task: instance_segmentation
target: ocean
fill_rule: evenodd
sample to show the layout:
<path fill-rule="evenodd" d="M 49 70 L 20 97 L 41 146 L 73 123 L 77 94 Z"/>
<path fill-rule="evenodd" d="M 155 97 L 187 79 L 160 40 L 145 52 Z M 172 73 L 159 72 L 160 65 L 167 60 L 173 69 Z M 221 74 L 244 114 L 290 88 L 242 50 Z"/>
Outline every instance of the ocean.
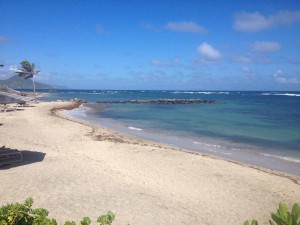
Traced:
<path fill-rule="evenodd" d="M 191 151 L 218 156 L 224 158 L 293 174 L 300 175 L 300 92 L 274 92 L 266 91 L 258 92 L 236 91 L 155 91 L 105 90 L 71 90 L 40 90 L 46 93 L 40 100 L 45 101 L 68 100 L 76 98 L 88 101 L 79 108 L 65 113 L 70 116 L 82 119 L 94 124 L 113 129 L 125 133 L 160 142 Z M 195 99 L 216 100 L 219 104 L 189 104 L 185 105 L 139 104 L 100 104 L 96 101 L 150 100 L 148 99 Z"/>

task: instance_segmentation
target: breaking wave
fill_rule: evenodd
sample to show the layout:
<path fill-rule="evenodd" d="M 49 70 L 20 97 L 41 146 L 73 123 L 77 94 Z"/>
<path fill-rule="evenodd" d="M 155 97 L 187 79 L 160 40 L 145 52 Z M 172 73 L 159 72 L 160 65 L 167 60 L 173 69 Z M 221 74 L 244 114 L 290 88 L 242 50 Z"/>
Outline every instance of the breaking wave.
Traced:
<path fill-rule="evenodd" d="M 292 162 L 299 163 L 300 163 L 300 159 L 283 156 L 273 155 L 272 154 L 260 153 L 260 154 L 265 156 L 279 159 Z"/>
<path fill-rule="evenodd" d="M 136 127 L 130 126 L 127 128 L 131 130 L 142 131 L 144 129 Z"/>
<path fill-rule="evenodd" d="M 263 93 L 260 95 L 268 95 L 283 96 L 289 96 L 300 97 L 300 94 L 290 93 Z"/>
<path fill-rule="evenodd" d="M 173 94 L 207 94 L 205 95 L 214 94 L 230 94 L 230 92 L 206 92 L 200 91 L 202 92 L 198 91 L 194 92 L 195 91 L 174 91 Z"/>

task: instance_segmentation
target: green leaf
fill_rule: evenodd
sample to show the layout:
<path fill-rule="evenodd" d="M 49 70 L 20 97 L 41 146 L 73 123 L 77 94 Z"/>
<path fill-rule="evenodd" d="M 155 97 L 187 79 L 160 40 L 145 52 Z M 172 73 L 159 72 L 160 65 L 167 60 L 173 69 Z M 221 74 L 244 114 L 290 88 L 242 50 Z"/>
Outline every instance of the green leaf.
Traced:
<path fill-rule="evenodd" d="M 110 211 L 107 213 L 109 221 L 111 221 L 111 222 L 115 219 L 115 215 Z"/>
<path fill-rule="evenodd" d="M 91 223 L 91 221 L 89 217 L 84 217 L 82 221 L 81 220 L 80 225 L 90 225 Z"/>
<path fill-rule="evenodd" d="M 63 224 L 66 225 L 75 225 L 77 224 L 73 221 L 67 221 Z"/>
<path fill-rule="evenodd" d="M 102 225 L 108 225 L 112 224 L 113 220 L 115 219 L 115 215 L 110 211 L 105 215 L 101 215 L 103 216 L 98 217 L 97 222 L 101 224 Z"/>
<path fill-rule="evenodd" d="M 287 219 L 288 213 L 288 208 L 287 206 L 284 202 L 280 202 L 279 207 L 278 214 L 279 214 L 281 218 L 283 218 Z"/>
<path fill-rule="evenodd" d="M 269 220 L 270 225 L 275 225 L 273 221 Z"/>
<path fill-rule="evenodd" d="M 286 224 L 284 219 L 282 219 L 279 215 L 272 213 L 271 215 L 272 219 L 277 223 L 275 224 L 281 225 L 285 225 Z"/>
<path fill-rule="evenodd" d="M 97 223 L 98 221 L 101 225 L 106 224 L 106 219 L 107 221 L 106 216 L 107 215 L 103 215 L 99 217 L 98 216 Z"/>
<path fill-rule="evenodd" d="M 294 204 L 292 210 L 291 214 L 293 215 L 296 220 L 297 221 L 300 217 L 300 205 L 296 204 Z"/>
<path fill-rule="evenodd" d="M 33 199 L 30 197 L 26 199 L 24 203 L 24 206 L 28 208 L 31 208 L 33 203 Z"/>
<path fill-rule="evenodd" d="M 41 217 L 47 217 L 49 213 L 48 210 L 41 208 L 40 208 L 33 210 L 33 212 L 32 213 L 37 215 Z"/>
<path fill-rule="evenodd" d="M 251 225 L 258 225 L 258 222 L 256 220 L 252 220 L 251 223 Z M 244 225 L 250 225 L 248 220 L 244 222 Z"/>
<path fill-rule="evenodd" d="M 250 225 L 248 220 L 244 222 L 244 225 Z"/>
<path fill-rule="evenodd" d="M 14 216 L 8 216 L 7 218 L 10 223 L 11 220 L 12 222 L 14 218 L 12 217 Z"/>

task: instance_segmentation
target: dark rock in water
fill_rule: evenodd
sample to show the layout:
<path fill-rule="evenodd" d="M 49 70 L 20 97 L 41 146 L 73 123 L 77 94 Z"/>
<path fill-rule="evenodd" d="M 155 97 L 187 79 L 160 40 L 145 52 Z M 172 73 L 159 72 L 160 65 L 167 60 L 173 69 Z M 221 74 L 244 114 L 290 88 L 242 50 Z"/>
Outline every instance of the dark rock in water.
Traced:
<path fill-rule="evenodd" d="M 215 104 L 219 103 L 214 100 L 210 100 L 194 99 L 158 99 L 156 100 L 138 100 L 120 101 L 99 101 L 96 103 L 105 104 Z"/>

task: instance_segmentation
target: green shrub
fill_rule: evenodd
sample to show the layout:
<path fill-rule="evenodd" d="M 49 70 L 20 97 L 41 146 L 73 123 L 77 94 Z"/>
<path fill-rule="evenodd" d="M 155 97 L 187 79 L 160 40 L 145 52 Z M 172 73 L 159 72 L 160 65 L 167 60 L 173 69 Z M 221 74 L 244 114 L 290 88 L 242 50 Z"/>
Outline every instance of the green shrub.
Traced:
<path fill-rule="evenodd" d="M 100 223 L 100 225 L 111 225 L 114 219 L 115 219 L 115 215 L 110 211 L 105 215 L 99 216 L 97 220 L 98 223 Z"/>
<path fill-rule="evenodd" d="M 256 220 L 252 220 L 251 223 L 251 224 L 248 222 L 250 221 L 245 221 L 244 225 L 254 225 L 258 225 L 258 222 Z"/>
<path fill-rule="evenodd" d="M 279 205 L 279 207 L 276 213 L 272 213 L 271 216 L 272 220 L 269 220 L 270 225 L 300 225 L 300 205 L 298 204 L 294 204 L 294 205 L 291 212 L 290 213 L 287 206 L 285 203 L 281 202 Z M 258 224 L 256 220 L 252 220 L 251 225 L 258 225 Z M 244 225 L 250 225 L 249 221 L 245 221 Z"/>
<path fill-rule="evenodd" d="M 269 221 L 271 225 L 276 225 L 274 224 L 281 225 L 300 225 L 300 205 L 298 204 L 294 204 L 294 205 L 291 212 L 290 213 L 285 203 L 280 203 L 279 208 L 276 213 L 272 213 L 271 216 L 273 220 L 274 221 Z"/>
<path fill-rule="evenodd" d="M 45 209 L 40 208 L 36 209 L 31 209 L 33 202 L 32 198 L 29 198 L 25 200 L 24 204 L 17 203 L 13 204 L 8 204 L 0 208 L 0 225 L 57 225 L 57 222 L 53 219 L 51 219 L 51 220 L 47 218 L 49 212 Z"/>
<path fill-rule="evenodd" d="M 32 208 L 33 200 L 32 198 L 27 198 L 23 204 L 18 203 L 5 205 L 0 208 L 0 225 L 57 225 L 56 219 L 48 219 L 48 213 L 49 213 L 46 209 L 40 208 L 34 209 Z M 110 211 L 106 214 L 98 217 L 97 222 L 101 225 L 111 225 L 115 218 L 115 215 Z M 80 221 L 79 225 L 90 225 L 91 221 L 89 217 L 85 217 Z M 66 221 L 63 225 L 76 225 L 75 221 Z"/>

